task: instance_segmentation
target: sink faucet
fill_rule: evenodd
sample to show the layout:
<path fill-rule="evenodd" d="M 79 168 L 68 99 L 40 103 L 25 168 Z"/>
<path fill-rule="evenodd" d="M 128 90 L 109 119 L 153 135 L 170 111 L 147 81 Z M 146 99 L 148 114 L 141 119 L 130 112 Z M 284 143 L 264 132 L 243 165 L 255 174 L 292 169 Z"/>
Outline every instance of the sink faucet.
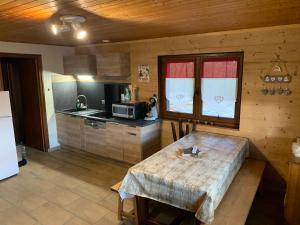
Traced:
<path fill-rule="evenodd" d="M 86 103 L 80 103 L 80 107 L 78 108 L 83 109 L 87 109 L 88 108 L 87 97 L 84 95 L 78 95 L 77 97 L 77 101 L 81 102 L 80 101 L 81 98 L 85 100 L 83 101 Z"/>

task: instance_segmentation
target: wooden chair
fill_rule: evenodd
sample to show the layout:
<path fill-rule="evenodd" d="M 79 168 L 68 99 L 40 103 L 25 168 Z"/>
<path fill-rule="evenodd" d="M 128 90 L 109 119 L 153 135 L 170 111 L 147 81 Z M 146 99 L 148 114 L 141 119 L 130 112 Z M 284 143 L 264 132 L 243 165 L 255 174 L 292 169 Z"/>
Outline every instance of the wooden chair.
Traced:
<path fill-rule="evenodd" d="M 195 131 L 196 129 L 196 127 L 197 121 L 193 120 L 189 120 L 185 121 L 183 119 L 179 119 L 178 123 L 179 131 L 178 133 L 179 139 L 190 133 L 190 123 L 192 123 L 192 131 Z M 177 141 L 177 137 L 176 126 L 174 122 L 171 122 L 171 125 L 173 137 L 174 142 Z M 187 123 L 184 131 L 183 127 L 183 122 L 187 122 Z"/>
<path fill-rule="evenodd" d="M 117 193 L 118 193 L 118 210 L 117 214 L 118 216 L 118 220 L 123 221 L 124 217 L 125 218 L 129 220 L 134 224 L 138 225 L 137 211 L 136 198 L 133 199 L 133 210 L 132 210 L 129 212 L 125 212 L 124 209 L 124 200 L 122 200 L 119 194 L 119 189 L 122 183 L 122 181 L 119 182 L 111 187 L 111 190 Z"/>

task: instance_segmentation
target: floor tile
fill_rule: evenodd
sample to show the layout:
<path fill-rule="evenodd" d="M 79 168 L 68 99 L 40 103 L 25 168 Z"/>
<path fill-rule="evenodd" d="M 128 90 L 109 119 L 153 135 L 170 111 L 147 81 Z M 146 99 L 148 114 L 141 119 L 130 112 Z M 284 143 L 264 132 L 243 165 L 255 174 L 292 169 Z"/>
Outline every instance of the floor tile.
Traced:
<path fill-rule="evenodd" d="M 45 204 L 31 212 L 30 213 L 37 221 L 43 225 L 62 225 L 72 218 L 73 216 L 71 213 L 60 207 L 54 204 L 50 203 L 45 203 Z"/>
<path fill-rule="evenodd" d="M 0 196 L 4 199 L 9 202 L 15 206 L 19 207 L 22 209 L 26 211 L 30 211 L 42 205 L 48 201 L 38 195 L 20 186 L 18 186 L 8 189 L 8 188 L 3 191 L 0 192 Z"/>
<path fill-rule="evenodd" d="M 5 210 L 13 207 L 13 205 L 7 201 L 1 198 L 0 199 L 0 212 L 4 211 Z"/>
<path fill-rule="evenodd" d="M 85 183 L 80 178 L 74 177 L 70 175 L 66 175 L 64 174 L 59 176 L 58 176 L 52 179 L 52 182 L 59 186 L 63 188 L 65 188 L 69 189 L 74 188 L 79 185 Z"/>
<path fill-rule="evenodd" d="M 109 212 L 111 213 L 109 213 L 103 217 L 100 221 L 99 221 L 94 225 L 133 225 L 133 223 L 129 221 L 125 220 L 123 221 L 119 221 L 117 218 L 117 214 L 115 213 Z"/>
<path fill-rule="evenodd" d="M 90 223 L 95 223 L 101 219 L 104 216 L 110 212 L 108 209 L 106 209 L 98 204 L 95 203 L 91 201 L 81 198 L 80 198 L 69 205 L 65 207 L 68 211 L 72 212 L 73 214 Z"/>
<path fill-rule="evenodd" d="M 73 218 L 66 222 L 64 225 L 90 225 L 90 223 L 88 223 L 85 221 L 77 217 L 73 217 Z"/>
<path fill-rule="evenodd" d="M 101 200 L 97 203 L 99 204 L 106 208 L 115 213 L 117 213 L 118 207 L 118 194 L 114 192 L 111 192 L 107 197 L 102 200 Z M 132 210 L 133 208 L 133 201 L 130 199 L 126 199 L 124 202 L 124 210 L 128 212 Z"/>
<path fill-rule="evenodd" d="M 100 186 L 94 184 L 86 183 L 86 182 L 82 184 L 77 186 L 76 187 L 71 189 L 72 191 L 73 192 L 83 197 L 95 202 L 98 202 L 108 196 L 111 192 L 109 188 Z"/>
<path fill-rule="evenodd" d="M 14 208 L 10 208 L 1 212 L 0 213 L 0 224 L 3 225 L 36 225 L 39 223 L 35 219 L 31 217 L 20 209 L 16 207 L 12 207 Z"/>
<path fill-rule="evenodd" d="M 41 194 L 41 196 L 42 196 L 50 202 L 54 203 L 58 205 L 63 206 L 67 205 L 76 200 L 80 198 L 80 196 L 66 189 L 60 187 L 56 187 L 52 189 L 51 189 L 48 191 Z"/>

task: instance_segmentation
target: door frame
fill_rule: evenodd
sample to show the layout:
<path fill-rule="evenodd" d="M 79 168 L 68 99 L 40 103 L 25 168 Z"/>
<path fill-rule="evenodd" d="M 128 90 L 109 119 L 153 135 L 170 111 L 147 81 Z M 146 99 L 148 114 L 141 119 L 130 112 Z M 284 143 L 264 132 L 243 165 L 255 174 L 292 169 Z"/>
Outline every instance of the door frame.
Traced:
<path fill-rule="evenodd" d="M 38 88 L 37 86 L 38 91 L 38 95 L 37 97 L 40 103 L 40 118 L 41 118 L 40 122 L 42 129 L 42 137 L 43 149 L 41 149 L 45 152 L 49 152 L 49 141 L 48 128 L 46 110 L 45 95 L 44 90 L 43 77 L 42 56 L 38 54 L 28 54 L 8 53 L 0 53 L 0 59 L 3 58 L 14 58 L 23 59 L 21 58 L 30 59 L 34 59 L 37 69 L 37 81 Z"/>

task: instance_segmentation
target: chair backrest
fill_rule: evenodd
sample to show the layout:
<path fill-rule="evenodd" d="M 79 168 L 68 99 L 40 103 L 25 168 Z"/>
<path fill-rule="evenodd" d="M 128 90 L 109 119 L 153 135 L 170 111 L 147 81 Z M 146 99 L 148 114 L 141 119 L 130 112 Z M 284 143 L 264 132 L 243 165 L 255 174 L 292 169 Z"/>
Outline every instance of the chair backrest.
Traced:
<path fill-rule="evenodd" d="M 190 133 L 190 123 L 192 123 L 192 131 L 195 131 L 196 129 L 196 127 L 197 121 L 193 120 L 189 120 L 185 121 L 183 119 L 179 119 L 178 122 L 179 131 L 178 134 L 179 139 Z M 171 122 L 171 125 L 173 137 L 174 142 L 177 141 L 177 137 L 176 126 L 174 122 Z M 187 122 L 186 124 L 185 131 L 183 128 L 183 122 Z"/>

